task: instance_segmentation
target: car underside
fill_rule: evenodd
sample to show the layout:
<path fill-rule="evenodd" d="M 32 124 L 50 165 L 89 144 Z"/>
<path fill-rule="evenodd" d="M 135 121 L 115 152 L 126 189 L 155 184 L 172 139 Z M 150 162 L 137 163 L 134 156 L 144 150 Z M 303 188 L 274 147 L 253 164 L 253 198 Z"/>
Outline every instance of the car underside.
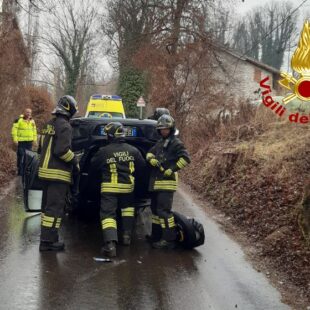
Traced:
<path fill-rule="evenodd" d="M 100 170 L 90 174 L 91 160 L 96 153 L 100 148 L 108 143 L 104 128 L 112 120 L 101 118 L 76 118 L 71 120 L 71 124 L 73 129 L 72 148 L 80 163 L 80 171 L 79 175 L 74 176 L 70 195 L 67 200 L 68 202 L 66 207 L 70 212 L 87 215 L 98 212 L 100 205 L 100 187 L 101 179 Z M 42 198 L 42 182 L 38 177 L 39 154 L 27 150 L 24 162 L 24 173 L 23 177 L 24 197 L 24 203 L 26 212 L 41 212 L 41 207 L 40 202 Z M 156 127 L 157 122 L 153 120 L 123 119 L 116 119 L 123 124 L 125 131 L 125 141 L 139 150 L 144 158 L 149 149 L 153 146 L 160 137 L 157 132 Z M 180 240 L 179 240 L 183 247 L 192 248 L 200 245 L 204 243 L 204 231 L 202 225 L 193 219 L 189 219 L 174 211 L 175 218 L 179 232 Z M 150 206 L 151 194 L 148 189 L 150 169 L 147 165 L 142 169 L 136 169 L 135 174 L 135 186 L 134 193 L 136 214 L 142 213 L 146 208 Z M 151 222 L 150 216 L 148 221 Z"/>
<path fill-rule="evenodd" d="M 108 143 L 107 138 L 104 132 L 104 126 L 112 120 L 106 119 L 77 118 L 79 119 L 73 119 L 71 123 L 73 128 L 73 139 L 72 144 L 73 150 L 80 159 L 80 167 L 81 171 L 76 190 L 79 192 L 79 205 L 85 205 L 85 202 L 95 202 L 97 205 L 100 200 L 100 172 L 89 175 L 91 160 L 100 147 L 104 146 Z M 125 133 L 125 141 L 138 149 L 144 158 L 147 152 L 156 142 L 159 138 L 156 128 L 156 121 L 150 120 L 120 119 L 121 123 L 124 125 Z M 146 167 L 142 170 L 137 169 L 135 172 L 135 190 L 134 190 L 136 205 L 144 205 L 148 203 L 150 198 L 150 193 L 148 190 L 148 182 L 150 171 L 150 167 Z"/>

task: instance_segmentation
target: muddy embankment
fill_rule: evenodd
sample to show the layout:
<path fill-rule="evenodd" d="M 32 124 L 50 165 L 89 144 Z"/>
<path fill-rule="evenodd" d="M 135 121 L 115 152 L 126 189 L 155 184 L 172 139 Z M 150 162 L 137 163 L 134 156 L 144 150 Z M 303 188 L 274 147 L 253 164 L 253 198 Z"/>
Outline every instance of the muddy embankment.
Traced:
<path fill-rule="evenodd" d="M 310 190 L 309 174 L 310 162 L 309 126 L 303 125 L 296 126 L 290 123 L 281 123 L 277 122 L 272 124 L 263 132 L 244 139 L 237 139 L 233 141 L 214 141 L 209 144 L 205 145 L 192 155 L 192 164 L 184 171 L 183 179 L 203 198 L 208 201 L 227 218 L 236 231 L 242 234 L 250 245 L 255 247 L 255 259 L 265 264 L 272 273 L 281 274 L 287 285 L 297 286 L 300 298 L 310 301 L 310 242 L 309 238 L 310 224 Z"/>

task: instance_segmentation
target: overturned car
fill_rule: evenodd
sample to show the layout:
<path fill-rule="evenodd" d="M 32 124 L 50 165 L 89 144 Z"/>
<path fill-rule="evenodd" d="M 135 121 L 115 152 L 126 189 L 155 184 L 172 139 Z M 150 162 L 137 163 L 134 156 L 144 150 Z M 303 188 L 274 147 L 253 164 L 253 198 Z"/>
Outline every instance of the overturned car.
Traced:
<path fill-rule="evenodd" d="M 71 187 L 71 194 L 67 201 L 67 209 L 75 213 L 81 214 L 90 213 L 99 209 L 100 203 L 100 173 L 94 173 L 90 174 L 90 163 L 92 158 L 101 147 L 107 144 L 107 139 L 104 129 L 105 125 L 111 121 L 110 119 L 98 118 L 76 118 L 71 120 L 73 132 L 72 148 L 79 160 L 80 166 L 80 174 L 74 177 L 73 183 Z M 24 203 L 26 212 L 40 212 L 42 195 L 42 184 L 37 175 L 39 159 L 39 154 L 27 150 L 24 162 L 23 186 L 24 188 Z M 156 128 L 156 121 L 152 120 L 124 119 L 118 119 L 124 125 L 126 142 L 136 147 L 141 153 L 144 158 L 147 152 L 156 142 L 159 138 Z M 178 230 L 178 237 L 180 245 L 186 248 L 194 248 L 204 243 L 204 233 L 203 226 L 194 219 L 189 219 L 177 212 L 174 212 L 175 220 Z M 150 214 L 150 212 L 145 212 L 150 205 L 151 194 L 148 189 L 150 170 L 147 166 L 143 171 L 136 170 L 135 174 L 136 179 L 134 192 L 135 198 L 135 206 L 137 216 L 143 214 Z M 150 215 L 147 220 L 151 223 Z"/>

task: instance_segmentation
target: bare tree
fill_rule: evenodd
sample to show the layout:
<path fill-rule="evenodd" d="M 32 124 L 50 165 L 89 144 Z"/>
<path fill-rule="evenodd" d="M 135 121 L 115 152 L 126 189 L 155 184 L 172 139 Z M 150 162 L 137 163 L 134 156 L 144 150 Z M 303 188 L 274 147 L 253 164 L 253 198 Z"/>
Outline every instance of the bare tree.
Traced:
<path fill-rule="evenodd" d="M 156 1 L 140 0 L 142 1 L 128 0 L 119 0 L 115 1 L 108 1 L 106 7 L 107 9 L 105 14 L 102 19 L 102 29 L 105 36 L 109 39 L 108 50 L 113 56 L 120 71 L 125 67 L 129 67 L 132 66 L 131 61 L 133 56 L 142 44 L 147 42 L 151 37 L 155 35 L 161 27 L 162 16 L 162 12 L 159 12 L 157 8 L 162 5 L 163 0 Z M 116 51 L 116 55 L 112 53 Z"/>
<path fill-rule="evenodd" d="M 280 69 L 283 62 L 284 53 L 288 46 L 292 36 L 296 35 L 297 31 L 297 13 L 292 14 L 293 8 L 291 2 L 279 3 L 273 3 L 266 7 L 265 8 L 265 14 L 261 13 L 260 33 L 262 38 L 266 38 L 262 44 L 262 54 L 261 61 L 274 67 Z M 278 27 L 276 26 L 282 24 Z"/>
<path fill-rule="evenodd" d="M 232 47 L 233 48 L 239 51 L 244 52 L 248 49 L 249 49 L 249 43 L 251 40 L 249 36 L 249 32 L 247 28 L 247 25 L 245 21 L 239 21 L 236 26 L 236 29 L 234 33 L 231 45 Z"/>
<path fill-rule="evenodd" d="M 233 48 L 249 56 L 259 60 L 260 41 L 261 37 L 259 29 L 261 21 L 261 16 L 256 11 L 249 19 L 238 21 L 233 36 L 231 44 L 232 48 Z"/>
<path fill-rule="evenodd" d="M 245 21 L 238 22 L 231 46 L 246 54 L 276 68 L 280 69 L 282 65 L 285 52 L 289 45 L 289 42 L 293 40 L 297 32 L 296 26 L 297 20 L 297 12 L 293 13 L 293 8 L 291 2 L 285 1 L 287 2 L 276 2 L 255 8 Z"/>
<path fill-rule="evenodd" d="M 205 14 L 206 28 L 207 32 L 212 36 L 213 40 L 222 45 L 226 44 L 230 41 L 233 34 L 232 28 L 234 27 L 233 22 L 235 13 L 233 4 L 235 3 L 235 0 L 227 0 L 225 1 L 217 1 L 208 3 L 205 7 L 204 16 Z"/>
<path fill-rule="evenodd" d="M 135 0 L 118 0 L 116 1 L 108 1 L 107 8 L 107 13 L 103 18 L 102 27 L 103 31 L 117 51 L 117 60 L 120 66 L 124 63 L 129 62 L 134 54 L 142 45 L 150 42 L 154 45 L 159 46 L 164 46 L 170 55 L 174 55 L 177 51 L 178 47 L 187 42 L 193 41 L 202 34 L 202 30 L 206 27 L 204 13 L 212 1 L 210 0 L 196 0 L 192 1 L 186 0 L 161 0 L 155 1 L 143 0 L 139 1 Z"/>
<path fill-rule="evenodd" d="M 104 19 L 103 28 L 116 47 L 116 52 L 120 73 L 120 81 L 132 85 L 129 81 L 128 72 L 123 75 L 121 71 L 128 66 L 146 74 L 147 82 L 147 99 L 155 105 L 168 107 L 181 122 L 186 120 L 192 108 L 192 104 L 197 103 L 197 98 L 205 102 L 211 87 L 211 73 L 210 56 L 213 46 L 207 43 L 219 37 L 224 44 L 229 26 L 229 16 L 227 12 L 222 14 L 214 14 L 217 4 L 210 0 L 169 0 L 150 1 L 120 0 L 109 3 L 108 14 Z M 215 15 L 217 16 L 222 15 L 221 26 L 221 33 L 213 33 L 216 26 L 211 26 L 216 24 Z M 214 18 L 212 22 L 208 18 Z"/>
<path fill-rule="evenodd" d="M 56 5 L 51 13 L 47 23 L 47 30 L 43 37 L 44 41 L 48 47 L 52 49 L 63 66 L 65 79 L 64 90 L 66 94 L 76 95 L 79 80 L 87 73 L 85 71 L 92 59 L 92 55 L 96 46 L 95 41 L 97 12 L 92 4 L 90 0 L 80 3 L 70 0 L 58 0 Z"/>

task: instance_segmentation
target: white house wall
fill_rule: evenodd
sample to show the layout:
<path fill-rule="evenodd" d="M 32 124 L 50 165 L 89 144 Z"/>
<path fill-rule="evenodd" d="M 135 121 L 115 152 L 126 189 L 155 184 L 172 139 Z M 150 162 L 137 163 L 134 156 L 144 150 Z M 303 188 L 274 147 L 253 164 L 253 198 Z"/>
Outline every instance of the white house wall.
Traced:
<path fill-rule="evenodd" d="M 219 81 L 218 87 L 226 94 L 228 94 L 237 101 L 240 100 L 244 101 L 248 99 L 249 100 L 257 100 L 261 98 L 259 91 L 260 86 L 259 85 L 260 80 L 268 76 L 270 80 L 268 81 L 268 85 L 273 86 L 273 74 L 250 63 L 244 60 L 235 57 L 225 52 L 216 52 L 216 57 L 216 59 L 214 55 L 214 66 L 215 76 Z M 257 73 L 256 80 L 254 79 L 255 69 Z M 275 96 L 275 90 L 273 90 Z M 215 60 L 218 59 L 219 61 Z"/>

